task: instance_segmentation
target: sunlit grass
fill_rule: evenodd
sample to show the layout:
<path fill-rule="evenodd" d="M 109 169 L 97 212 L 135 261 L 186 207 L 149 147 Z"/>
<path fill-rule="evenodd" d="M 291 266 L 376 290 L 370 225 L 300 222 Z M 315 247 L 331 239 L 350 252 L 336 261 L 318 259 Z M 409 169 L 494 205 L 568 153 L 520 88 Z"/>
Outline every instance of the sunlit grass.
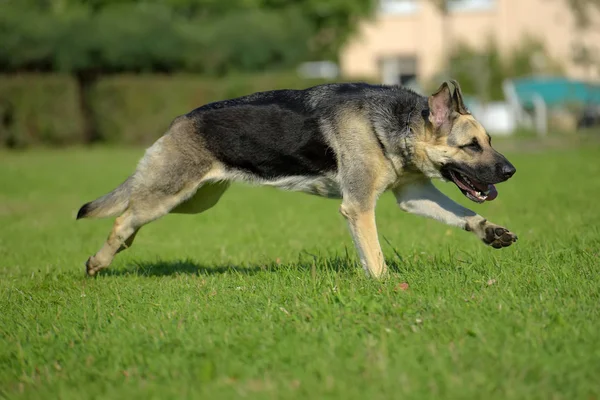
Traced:
<path fill-rule="evenodd" d="M 78 207 L 113 188 L 131 172 L 143 151 L 104 149 L 0 153 L 0 397 L 23 398 L 222 398 L 242 395 L 252 398 L 432 398 L 571 399 L 600 397 L 600 320 L 600 211 L 596 202 L 600 192 L 600 147 L 507 155 L 519 170 L 512 180 L 498 186 L 499 199 L 482 205 L 471 204 L 451 185 L 440 185 L 450 196 L 519 235 L 518 244 L 499 251 L 484 246 L 471 234 L 400 212 L 389 194 L 381 198 L 377 213 L 381 240 L 392 274 L 383 284 L 365 279 L 357 264 L 352 244 L 336 201 L 263 188 L 233 187 L 213 210 L 198 216 L 168 216 L 142 229 L 131 249 L 118 255 L 110 270 L 93 279 L 85 278 L 83 262 L 100 247 L 110 230 L 111 220 L 73 220 Z"/>

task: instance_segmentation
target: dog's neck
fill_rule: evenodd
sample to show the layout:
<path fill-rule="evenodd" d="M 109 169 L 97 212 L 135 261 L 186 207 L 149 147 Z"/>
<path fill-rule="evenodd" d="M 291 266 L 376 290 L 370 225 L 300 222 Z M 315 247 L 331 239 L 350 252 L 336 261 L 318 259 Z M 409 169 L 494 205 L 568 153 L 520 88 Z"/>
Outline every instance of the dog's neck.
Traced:
<path fill-rule="evenodd" d="M 398 151 L 402 161 L 402 168 L 405 170 L 419 169 L 413 164 L 415 148 L 415 143 L 418 139 L 418 136 L 424 132 L 429 121 L 428 117 L 430 112 L 426 99 L 422 101 L 415 102 L 407 113 L 401 116 L 400 120 L 402 128 L 400 138 L 398 142 Z"/>
<path fill-rule="evenodd" d="M 413 163 L 415 151 L 415 143 L 424 132 L 429 121 L 429 107 L 427 98 L 410 91 L 402 90 L 401 95 L 384 105 L 378 105 L 375 110 L 376 113 L 391 113 L 394 117 L 381 119 L 373 127 L 387 159 L 391 162 L 396 173 L 400 175 L 407 171 L 419 172 L 418 167 Z"/>

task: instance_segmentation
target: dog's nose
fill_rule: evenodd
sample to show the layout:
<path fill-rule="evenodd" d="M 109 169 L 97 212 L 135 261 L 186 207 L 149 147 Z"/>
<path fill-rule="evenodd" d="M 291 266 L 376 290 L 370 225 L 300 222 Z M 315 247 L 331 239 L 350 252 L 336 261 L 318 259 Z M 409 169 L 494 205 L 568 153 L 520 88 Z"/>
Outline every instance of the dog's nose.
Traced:
<path fill-rule="evenodd" d="M 505 179 L 508 179 L 514 175 L 516 171 L 516 168 L 512 165 L 509 162 L 508 164 L 504 164 L 501 169 L 502 174 Z"/>

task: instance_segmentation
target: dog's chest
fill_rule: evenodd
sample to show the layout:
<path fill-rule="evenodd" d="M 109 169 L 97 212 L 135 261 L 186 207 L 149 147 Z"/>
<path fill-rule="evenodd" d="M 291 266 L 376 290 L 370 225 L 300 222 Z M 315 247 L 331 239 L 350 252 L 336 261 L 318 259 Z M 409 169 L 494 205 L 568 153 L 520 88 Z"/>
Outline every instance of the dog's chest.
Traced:
<path fill-rule="evenodd" d="M 266 182 L 264 184 L 286 190 L 306 193 L 328 198 L 342 198 L 339 182 L 336 175 L 332 174 L 326 174 L 328 175 L 316 176 L 293 176 L 281 178 Z"/>

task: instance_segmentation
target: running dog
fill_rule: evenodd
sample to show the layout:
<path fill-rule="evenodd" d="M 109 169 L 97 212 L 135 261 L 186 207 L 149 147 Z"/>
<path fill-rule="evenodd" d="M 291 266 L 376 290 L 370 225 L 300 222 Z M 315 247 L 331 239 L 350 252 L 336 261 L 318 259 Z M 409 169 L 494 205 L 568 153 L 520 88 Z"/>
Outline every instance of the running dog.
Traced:
<path fill-rule="evenodd" d="M 129 247 L 142 226 L 169 213 L 199 214 L 214 206 L 232 182 L 246 182 L 342 200 L 340 212 L 346 219 L 363 268 L 370 277 L 382 278 L 387 271 L 376 231 L 375 208 L 378 197 L 387 190 L 392 191 L 400 208 L 407 212 L 431 218 L 473 233 L 486 244 L 496 248 L 508 247 L 518 239 L 516 235 L 452 201 L 435 188 L 431 179 L 453 182 L 466 197 L 476 203 L 493 200 L 498 195 L 494 185 L 510 178 L 517 170 L 505 157 L 491 147 L 491 137 L 465 107 L 460 87 L 456 81 L 447 81 L 431 96 L 422 96 L 406 88 L 360 83 L 326 84 L 302 90 L 280 90 L 257 93 L 240 98 L 207 104 L 175 119 L 165 134 L 147 149 L 135 172 L 113 191 L 81 207 L 76 219 L 91 217 L 117 217 L 109 236 L 101 249 L 86 261 L 87 274 L 91 276 L 109 266 L 117 253 Z"/>

